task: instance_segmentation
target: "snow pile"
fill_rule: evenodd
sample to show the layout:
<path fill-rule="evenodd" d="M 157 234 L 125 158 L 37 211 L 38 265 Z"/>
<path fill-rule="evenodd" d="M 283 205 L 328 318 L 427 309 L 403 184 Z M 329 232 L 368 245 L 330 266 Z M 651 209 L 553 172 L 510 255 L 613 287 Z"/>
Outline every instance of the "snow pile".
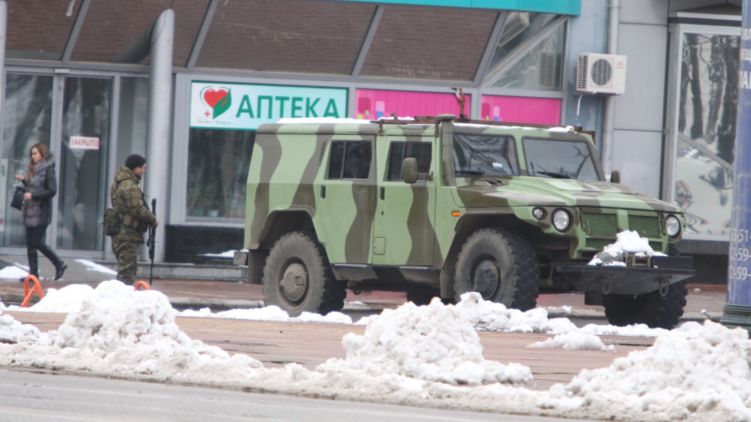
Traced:
<path fill-rule="evenodd" d="M 331 323 L 352 324 L 352 319 L 348 316 L 340 312 L 331 312 L 326 315 L 321 315 L 316 313 L 304 312 L 299 317 L 290 317 L 289 314 L 277 306 L 272 305 L 261 308 L 234 309 L 212 313 L 210 308 L 202 308 L 199 310 L 184 310 L 178 314 L 182 317 L 193 317 L 214 318 L 265 321 L 290 322 L 314 322 Z"/>
<path fill-rule="evenodd" d="M 531 344 L 527 347 L 536 348 L 558 348 L 572 350 L 592 350 L 611 351 L 615 350 L 613 345 L 606 346 L 598 336 L 593 334 L 587 334 L 576 332 L 568 332 L 570 333 L 559 334 L 549 339 Z"/>
<path fill-rule="evenodd" d="M 80 304 L 80 309 L 69 314 L 59 329 L 39 338 L 37 342 L 28 344 L 0 345 L 0 365 L 48 367 L 121 376 L 147 376 L 151 379 L 162 380 L 204 379 L 218 375 L 241 374 L 263 365 L 259 362 L 245 355 L 231 356 L 219 348 L 191 339 L 175 325 L 175 313 L 165 295 L 155 291 L 138 291 L 117 281 L 104 281 L 86 298 Z"/>
<path fill-rule="evenodd" d="M 28 272 L 16 265 L 8 265 L 0 270 L 0 279 L 7 280 L 11 280 L 17 282 L 19 279 L 27 276 Z"/>
<path fill-rule="evenodd" d="M 93 271 L 102 273 L 110 275 L 116 275 L 118 271 L 115 271 L 109 268 L 89 260 L 83 259 L 76 259 L 75 261 L 85 266 L 88 271 Z"/>
<path fill-rule="evenodd" d="M 38 302 L 32 306 L 27 308 L 23 308 L 18 306 L 11 306 L 12 311 L 39 312 L 51 312 L 66 313 L 77 312 L 81 309 L 82 301 L 89 300 L 96 294 L 91 286 L 83 284 L 72 284 L 59 289 L 51 288 L 47 290 L 44 297 Z"/>
<path fill-rule="evenodd" d="M 7 343 L 12 344 L 24 342 L 31 343 L 37 341 L 41 335 L 41 332 L 34 326 L 26 324 L 22 324 L 9 315 L 4 315 L 0 314 L 0 344 Z M 1 301 L 0 303 L 0 311 L 3 307 Z"/>
<path fill-rule="evenodd" d="M 588 264 L 592 266 L 626 266 L 624 255 L 630 253 L 634 254 L 638 257 L 653 256 L 664 256 L 664 254 L 654 251 L 649 244 L 648 239 L 640 237 L 639 232 L 626 230 L 617 234 L 617 238 L 615 243 L 605 246 L 602 251 L 597 253 Z"/>
<path fill-rule="evenodd" d="M 532 381 L 532 374 L 529 367 L 513 363 L 508 365 L 485 360 L 482 354 L 482 346 L 478 335 L 473 326 L 460 318 L 458 310 L 453 306 L 445 306 L 435 298 L 428 306 L 417 306 L 410 302 L 394 310 L 385 310 L 380 317 L 371 321 L 362 336 L 352 333 L 345 335 L 342 341 L 346 351 L 346 359 L 331 359 L 318 368 L 330 371 L 358 370 L 374 376 L 384 373 L 403 375 L 412 378 L 461 385 L 473 385 L 498 382 L 520 383 Z"/>
<path fill-rule="evenodd" d="M 575 397 L 580 400 L 577 415 L 606 419 L 655 420 L 751 420 L 751 386 L 748 382 L 751 377 L 749 362 L 751 346 L 746 329 L 731 329 L 706 320 L 703 325 L 693 322 L 687 323 L 657 339 L 653 346 L 645 350 L 630 353 L 627 357 L 616 359 L 610 367 L 596 370 L 584 370 L 565 387 L 558 385 L 551 387 L 550 392 L 555 396 Z"/>

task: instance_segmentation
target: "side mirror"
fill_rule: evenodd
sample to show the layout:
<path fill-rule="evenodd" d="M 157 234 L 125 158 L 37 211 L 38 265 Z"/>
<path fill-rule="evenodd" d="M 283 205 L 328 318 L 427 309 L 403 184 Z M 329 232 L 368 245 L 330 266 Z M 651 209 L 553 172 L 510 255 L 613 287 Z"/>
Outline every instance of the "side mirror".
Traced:
<path fill-rule="evenodd" d="M 621 180 L 620 172 L 617 170 L 613 170 L 611 173 L 610 178 L 610 182 L 613 183 L 620 184 Z"/>
<path fill-rule="evenodd" d="M 418 171 L 416 158 L 412 157 L 408 157 L 403 160 L 401 171 L 402 179 L 405 183 L 411 184 L 415 183 L 418 179 Z"/>

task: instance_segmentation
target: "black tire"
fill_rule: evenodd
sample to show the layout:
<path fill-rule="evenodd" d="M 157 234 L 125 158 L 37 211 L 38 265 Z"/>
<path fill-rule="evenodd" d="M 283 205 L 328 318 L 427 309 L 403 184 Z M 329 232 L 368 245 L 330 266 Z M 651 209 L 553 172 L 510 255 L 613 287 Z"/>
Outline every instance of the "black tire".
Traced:
<path fill-rule="evenodd" d="M 307 235 L 301 232 L 291 232 L 281 237 L 273 246 L 265 263 L 263 274 L 263 284 L 264 296 L 266 305 L 275 305 L 286 311 L 292 316 L 299 316 L 303 311 L 325 314 L 329 312 L 342 309 L 346 293 L 346 284 L 334 278 L 322 247 Z"/>
<path fill-rule="evenodd" d="M 407 287 L 406 296 L 407 300 L 419 306 L 429 304 L 433 297 L 439 296 L 438 290 L 427 286 L 415 285 L 411 285 Z"/>
<path fill-rule="evenodd" d="M 484 299 L 500 303 L 512 308 L 527 310 L 535 307 L 538 294 L 539 274 L 535 251 L 526 240 L 514 234 L 499 228 L 484 228 L 473 233 L 465 242 L 458 256 L 455 269 L 454 289 L 456 302 L 460 301 L 460 295 L 466 292 L 473 291 L 481 293 Z"/>
<path fill-rule="evenodd" d="M 606 315 L 610 324 L 620 326 L 643 323 L 653 328 L 660 328 L 671 329 L 677 325 L 685 307 L 688 291 L 684 282 L 678 282 L 669 286 L 664 297 L 659 290 L 641 295 L 603 295 L 603 302 Z M 668 251 L 671 256 L 678 255 L 677 251 L 671 244 Z"/>

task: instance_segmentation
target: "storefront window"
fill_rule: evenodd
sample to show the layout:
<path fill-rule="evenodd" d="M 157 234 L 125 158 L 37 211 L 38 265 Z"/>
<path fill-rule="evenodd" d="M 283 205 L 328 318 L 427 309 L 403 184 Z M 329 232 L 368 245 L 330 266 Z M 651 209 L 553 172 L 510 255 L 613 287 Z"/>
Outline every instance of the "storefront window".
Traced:
<path fill-rule="evenodd" d="M 111 79 L 78 78 L 72 77 L 65 80 L 63 103 L 62 136 L 62 150 L 58 155 L 58 161 L 60 176 L 58 183 L 58 221 L 57 242 L 59 248 L 81 250 L 103 250 L 103 234 L 100 223 L 103 212 L 107 177 L 106 159 L 109 142 L 109 132 L 111 93 Z"/>
<path fill-rule="evenodd" d="M 0 204 L 0 233 L 3 246 L 21 247 L 25 245 L 25 234 L 20 212 L 8 206 L 16 183 L 14 176 L 28 171 L 29 153 L 31 146 L 38 142 L 49 144 L 50 134 L 53 78 L 49 76 L 41 76 L 9 74 L 6 76 L 5 101 L 3 108 L 3 125 L 2 154 L 0 158 Z"/>
<path fill-rule="evenodd" d="M 215 222 L 219 219 L 238 220 L 244 217 L 247 175 L 255 131 L 190 129 L 189 146 L 186 209 L 189 220 L 198 220 L 205 218 Z"/>
<path fill-rule="evenodd" d="M 122 166 L 129 154 L 137 153 L 146 156 L 147 152 L 147 121 L 149 82 L 147 78 L 121 78 L 119 105 L 117 140 L 116 167 Z"/>
<path fill-rule="evenodd" d="M 687 236 L 712 237 L 727 239 L 732 207 L 733 171 L 738 76 L 739 36 L 705 33 L 685 33 L 682 39 L 680 70 L 680 85 L 677 117 L 676 152 L 674 200 L 685 209 L 688 217 Z"/>
<path fill-rule="evenodd" d="M 565 25 L 560 24 L 548 37 L 537 44 L 519 59 L 500 74 L 496 76 L 492 86 L 500 88 L 551 91 L 561 91 L 562 71 L 562 60 L 564 52 L 565 38 Z M 512 47 L 517 49 L 522 42 L 514 42 L 519 38 L 525 38 L 534 34 L 536 32 L 529 33 L 525 30 L 515 37 L 507 41 L 506 45 L 498 45 L 494 57 L 495 63 L 494 68 L 505 66 L 504 59 Z M 506 40 L 501 36 L 502 42 Z"/>

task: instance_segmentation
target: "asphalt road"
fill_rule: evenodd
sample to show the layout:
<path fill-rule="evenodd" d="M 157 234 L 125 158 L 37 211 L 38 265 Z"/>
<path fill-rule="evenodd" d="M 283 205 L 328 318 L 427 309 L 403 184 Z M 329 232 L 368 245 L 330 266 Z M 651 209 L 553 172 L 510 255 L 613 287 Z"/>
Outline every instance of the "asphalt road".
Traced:
<path fill-rule="evenodd" d="M 457 411 L 355 402 L 312 399 L 280 395 L 249 393 L 239 391 L 149 383 L 50 373 L 0 370 L 0 421 L 16 422 L 115 421 L 267 421 L 346 422 L 423 421 L 439 422 L 446 421 L 509 421 L 532 422 L 565 421 L 563 419 Z"/>

